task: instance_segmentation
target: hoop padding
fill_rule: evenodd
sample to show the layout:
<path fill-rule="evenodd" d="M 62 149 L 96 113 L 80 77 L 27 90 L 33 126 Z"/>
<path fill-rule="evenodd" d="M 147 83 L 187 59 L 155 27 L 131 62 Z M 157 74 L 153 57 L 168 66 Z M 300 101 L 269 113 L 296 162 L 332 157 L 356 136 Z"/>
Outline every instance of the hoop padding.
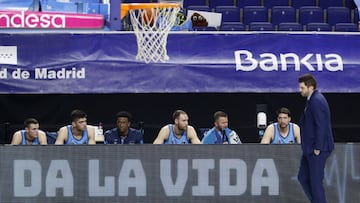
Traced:
<path fill-rule="evenodd" d="M 153 3 L 149 6 L 150 2 L 147 6 L 143 6 L 140 8 L 138 7 L 129 9 L 130 18 L 137 41 L 138 50 L 136 58 L 138 60 L 146 62 L 144 63 L 157 62 L 166 62 L 169 58 L 166 47 L 168 34 L 171 29 L 175 23 L 177 14 L 181 7 L 177 4 L 169 4 Z"/>

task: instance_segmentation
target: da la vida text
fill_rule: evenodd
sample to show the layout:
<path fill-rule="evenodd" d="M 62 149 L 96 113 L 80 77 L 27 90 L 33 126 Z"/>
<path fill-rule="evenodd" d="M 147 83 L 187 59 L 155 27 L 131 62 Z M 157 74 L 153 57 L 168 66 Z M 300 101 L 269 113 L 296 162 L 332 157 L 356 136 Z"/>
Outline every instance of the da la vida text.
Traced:
<path fill-rule="evenodd" d="M 85 79 L 86 77 L 86 72 L 84 67 L 79 68 L 75 67 L 71 67 L 73 68 L 62 68 L 54 70 L 55 69 L 43 68 L 34 68 L 36 69 L 30 71 L 19 68 L 13 69 L 1 68 L 0 71 L 0 79 L 18 79 L 22 80 L 31 79 L 35 79 L 39 80 L 44 79 Z"/>

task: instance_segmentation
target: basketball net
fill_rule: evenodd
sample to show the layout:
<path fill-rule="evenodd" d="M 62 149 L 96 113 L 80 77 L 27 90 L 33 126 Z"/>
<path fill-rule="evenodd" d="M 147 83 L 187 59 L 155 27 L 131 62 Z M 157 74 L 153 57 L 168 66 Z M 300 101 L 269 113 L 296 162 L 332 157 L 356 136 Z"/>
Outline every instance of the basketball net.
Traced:
<path fill-rule="evenodd" d="M 143 61 L 147 64 L 151 62 L 166 62 L 169 58 L 166 47 L 168 34 L 171 29 L 175 23 L 177 14 L 181 7 L 154 7 L 156 8 L 139 9 L 133 10 L 129 10 L 131 22 L 137 41 L 138 50 L 136 58 L 138 60 Z"/>

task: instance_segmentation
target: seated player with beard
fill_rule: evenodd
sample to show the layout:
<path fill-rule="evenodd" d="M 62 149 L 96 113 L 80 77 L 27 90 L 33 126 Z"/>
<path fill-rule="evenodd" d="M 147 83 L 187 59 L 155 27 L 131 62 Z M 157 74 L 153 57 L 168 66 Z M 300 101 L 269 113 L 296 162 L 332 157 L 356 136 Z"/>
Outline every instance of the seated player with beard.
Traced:
<path fill-rule="evenodd" d="M 276 111 L 277 117 L 277 121 L 279 122 L 276 122 L 270 125 L 266 128 L 265 132 L 261 141 L 261 144 L 300 144 L 301 142 L 300 133 L 300 129 L 298 125 L 290 122 L 291 120 L 291 115 L 290 110 L 284 107 L 283 107 Z"/>

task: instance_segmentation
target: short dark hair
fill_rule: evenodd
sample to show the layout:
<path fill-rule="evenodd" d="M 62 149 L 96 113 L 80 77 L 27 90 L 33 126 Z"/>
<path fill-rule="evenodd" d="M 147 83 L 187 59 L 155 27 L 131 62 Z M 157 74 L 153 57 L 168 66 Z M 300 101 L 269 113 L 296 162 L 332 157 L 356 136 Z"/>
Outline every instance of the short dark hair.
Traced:
<path fill-rule="evenodd" d="M 172 116 L 173 118 L 173 120 L 178 119 L 181 114 L 186 114 L 187 116 L 187 113 L 185 111 L 181 110 L 175 110 Z"/>
<path fill-rule="evenodd" d="M 123 117 L 127 118 L 130 123 L 132 120 L 132 116 L 129 112 L 125 111 L 121 111 L 116 114 L 116 118 Z"/>
<path fill-rule="evenodd" d="M 86 118 L 87 116 L 87 114 L 81 110 L 76 110 L 78 109 L 74 110 L 71 112 L 71 119 L 73 122 L 81 118 Z"/>
<path fill-rule="evenodd" d="M 282 113 L 283 114 L 287 114 L 289 118 L 290 116 L 291 118 L 291 113 L 289 109 L 285 107 L 282 107 L 276 111 L 276 114 L 277 116 Z"/>
<path fill-rule="evenodd" d="M 30 126 L 30 124 L 39 124 L 39 122 L 34 118 L 27 118 L 24 122 L 24 126 L 25 128 Z"/>
<path fill-rule="evenodd" d="M 301 83 L 303 82 L 307 87 L 313 86 L 315 91 L 316 87 L 317 89 L 317 84 L 316 80 L 314 76 L 310 74 L 305 74 L 303 75 L 298 78 L 298 82 Z"/>
<path fill-rule="evenodd" d="M 222 111 L 218 111 L 214 113 L 213 118 L 214 116 L 214 120 L 215 122 L 221 117 L 226 117 L 227 119 L 228 115 L 224 112 Z"/>

